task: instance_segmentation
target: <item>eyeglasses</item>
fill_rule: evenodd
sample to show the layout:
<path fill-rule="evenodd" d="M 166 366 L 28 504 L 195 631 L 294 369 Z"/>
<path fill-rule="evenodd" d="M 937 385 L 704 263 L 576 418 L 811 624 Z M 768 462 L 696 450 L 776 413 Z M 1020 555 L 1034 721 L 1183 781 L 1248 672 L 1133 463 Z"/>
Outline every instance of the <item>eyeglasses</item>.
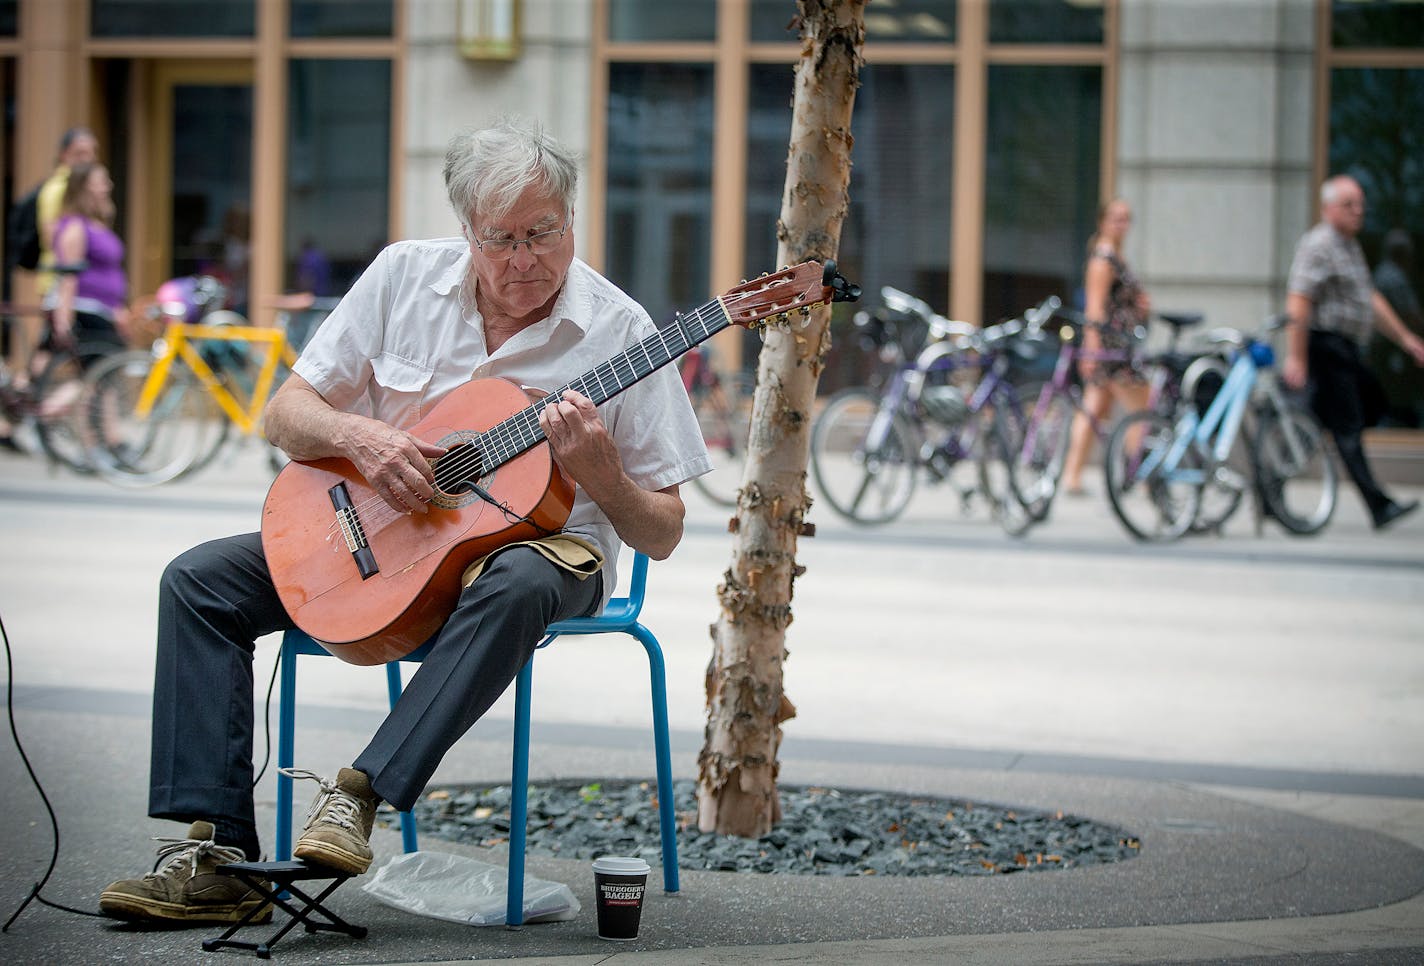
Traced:
<path fill-rule="evenodd" d="M 519 245 L 525 245 L 532 255 L 543 255 L 551 253 L 558 247 L 571 223 L 571 215 L 560 228 L 537 233 L 522 239 L 489 239 L 485 240 L 473 239 L 476 248 L 486 257 L 492 260 L 506 260 L 512 258 Z"/>

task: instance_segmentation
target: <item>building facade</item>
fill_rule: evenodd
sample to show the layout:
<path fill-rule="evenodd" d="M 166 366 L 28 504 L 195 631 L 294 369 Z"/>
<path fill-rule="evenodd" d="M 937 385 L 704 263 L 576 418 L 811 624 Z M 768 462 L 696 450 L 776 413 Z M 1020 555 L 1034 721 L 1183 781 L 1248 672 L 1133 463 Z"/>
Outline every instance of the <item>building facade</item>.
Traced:
<path fill-rule="evenodd" d="M 577 224 L 580 252 L 663 318 L 774 264 L 796 43 L 794 0 L 172 0 L 0 0 L 0 92 L 6 103 L 3 176 L 7 203 L 49 172 L 58 136 L 72 123 L 93 126 L 114 173 L 135 292 L 191 270 L 243 271 L 259 319 L 263 297 L 309 284 L 313 265 L 336 295 L 388 239 L 454 233 L 439 174 L 448 136 L 508 111 L 538 118 L 585 157 Z M 855 109 L 851 206 L 839 252 L 844 268 L 873 294 L 883 284 L 909 290 L 955 318 L 991 323 L 1053 293 L 1074 302 L 1099 202 L 1122 195 L 1136 211 L 1127 254 L 1161 310 L 1203 311 L 1211 323 L 1252 328 L 1283 305 L 1285 276 L 1296 239 L 1316 217 L 1318 184 L 1328 172 L 1351 170 L 1363 180 L 1371 207 L 1364 243 L 1373 265 L 1390 228 L 1424 244 L 1424 4 L 1402 0 L 870 0 L 866 65 Z M 1393 381 L 1397 423 L 1420 424 L 1421 378 L 1382 351 L 1377 364 Z M 828 388 L 864 374 L 850 340 L 841 340 L 823 384 Z M 26 277 L 15 275 L 10 298 L 23 302 Z"/>

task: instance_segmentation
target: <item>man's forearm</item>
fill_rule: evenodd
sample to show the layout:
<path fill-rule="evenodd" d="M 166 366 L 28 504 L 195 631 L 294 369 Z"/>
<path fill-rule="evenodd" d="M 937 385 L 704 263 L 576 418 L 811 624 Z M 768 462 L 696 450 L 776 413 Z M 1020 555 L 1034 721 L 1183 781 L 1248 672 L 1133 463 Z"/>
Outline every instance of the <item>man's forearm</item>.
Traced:
<path fill-rule="evenodd" d="M 265 414 L 264 427 L 268 439 L 294 460 L 308 460 L 347 455 L 342 442 L 346 434 L 343 429 L 344 422 L 361 417 L 335 410 L 308 384 L 296 376 L 291 376 L 270 401 Z"/>
<path fill-rule="evenodd" d="M 615 492 L 589 496 L 595 500 L 613 525 L 622 542 L 656 560 L 662 560 L 670 556 L 682 538 L 685 508 L 676 485 L 657 492 L 642 489 L 625 477 L 626 484 L 619 486 Z"/>
<path fill-rule="evenodd" d="M 1286 312 L 1288 319 L 1286 328 L 1287 350 L 1289 356 L 1302 360 L 1306 360 L 1309 338 L 1309 324 L 1313 306 L 1308 299 L 1298 293 L 1289 293 L 1286 302 Z"/>

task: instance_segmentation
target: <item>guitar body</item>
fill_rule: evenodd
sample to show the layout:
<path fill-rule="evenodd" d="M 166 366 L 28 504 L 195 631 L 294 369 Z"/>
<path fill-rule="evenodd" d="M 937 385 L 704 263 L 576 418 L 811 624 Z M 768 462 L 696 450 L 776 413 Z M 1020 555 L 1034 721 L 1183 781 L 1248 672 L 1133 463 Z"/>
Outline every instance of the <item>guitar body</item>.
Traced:
<path fill-rule="evenodd" d="M 559 529 L 568 520 L 575 486 L 556 465 L 546 441 L 485 472 L 471 440 L 530 404 L 522 388 L 503 379 L 479 379 L 463 385 L 441 400 L 410 432 L 450 450 L 435 461 L 437 493 L 425 514 L 404 514 L 387 505 L 344 458 L 289 463 L 276 478 L 263 505 L 262 544 L 278 594 L 295 624 L 342 660 L 361 665 L 385 663 L 411 653 L 437 631 L 454 609 L 467 565 L 499 547 Z M 449 480 L 462 482 L 461 463 L 477 469 L 469 475 L 499 506 Z M 348 517 L 355 525 L 344 529 L 332 493 L 349 500 Z M 364 546 L 360 559 L 352 546 Z M 356 532 L 355 545 L 347 531 Z"/>

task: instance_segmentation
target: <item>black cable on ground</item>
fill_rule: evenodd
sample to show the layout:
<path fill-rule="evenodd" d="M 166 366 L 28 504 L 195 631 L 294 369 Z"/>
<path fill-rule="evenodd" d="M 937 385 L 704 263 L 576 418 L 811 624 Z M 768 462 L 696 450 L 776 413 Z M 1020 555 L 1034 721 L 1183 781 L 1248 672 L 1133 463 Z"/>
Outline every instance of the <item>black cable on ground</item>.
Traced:
<path fill-rule="evenodd" d="M 60 846 L 60 834 L 56 815 L 20 741 L 14 717 L 13 692 L 13 665 L 10 644 L 2 619 L 0 619 L 0 638 L 4 641 L 7 675 L 6 702 L 11 734 L 22 761 L 48 813 L 53 833 L 53 850 L 47 870 L 18 908 L 6 922 L 0 932 L 6 932 L 30 903 L 36 900 L 45 905 L 60 910 L 82 915 L 103 918 L 103 914 L 71 907 L 45 899 L 41 893 L 43 887 L 52 874 L 57 863 Z"/>
<path fill-rule="evenodd" d="M 8 634 L 0 617 L 0 637 L 4 644 L 7 676 L 6 689 L 6 704 L 12 740 L 48 814 L 53 832 L 53 848 L 49 866 L 43 876 L 0 930 L 5 933 L 31 902 L 36 901 L 53 908 L 77 914 L 99 918 L 106 918 L 103 913 L 74 908 L 45 899 L 40 892 L 56 868 L 60 845 L 60 833 L 56 815 L 20 741 L 14 715 L 13 692 L 13 663 Z M 253 787 L 257 785 L 270 762 L 271 749 L 270 720 L 270 702 L 282 656 L 279 650 L 266 693 L 264 717 L 265 750 L 263 765 L 254 778 Z"/>

